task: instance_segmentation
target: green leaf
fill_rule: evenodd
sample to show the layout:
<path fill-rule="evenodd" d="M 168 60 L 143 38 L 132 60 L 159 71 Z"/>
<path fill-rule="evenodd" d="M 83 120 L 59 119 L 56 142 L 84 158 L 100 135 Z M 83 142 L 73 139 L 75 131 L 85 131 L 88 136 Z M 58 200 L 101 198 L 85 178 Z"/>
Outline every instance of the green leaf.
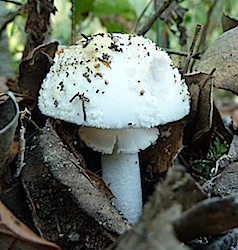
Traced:
<path fill-rule="evenodd" d="M 74 11 L 75 19 L 75 23 L 79 23 L 80 21 L 86 17 L 87 17 L 89 12 L 93 11 L 94 7 L 94 0 L 77 0 L 79 1 L 74 1 L 75 7 L 74 5 L 75 10 Z"/>
<path fill-rule="evenodd" d="M 111 20 L 112 21 L 107 22 L 107 31 L 110 32 L 126 32 L 125 28 L 117 22 L 115 22 Z"/>
<path fill-rule="evenodd" d="M 121 1 L 122 0 L 107 1 L 109 0 L 99 0 L 95 2 L 94 9 L 94 13 L 98 15 L 105 16 L 103 15 L 120 14 L 127 12 L 134 12 L 134 11 L 129 1 L 125 0 Z"/>

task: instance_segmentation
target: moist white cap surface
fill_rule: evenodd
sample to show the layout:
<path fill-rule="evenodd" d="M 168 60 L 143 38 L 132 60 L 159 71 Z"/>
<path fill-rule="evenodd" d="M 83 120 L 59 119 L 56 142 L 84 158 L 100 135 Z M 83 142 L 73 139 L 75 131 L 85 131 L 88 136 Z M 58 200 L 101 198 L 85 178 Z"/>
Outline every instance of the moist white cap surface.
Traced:
<path fill-rule="evenodd" d="M 58 59 L 51 68 L 41 87 L 39 98 L 39 109 L 46 115 L 66 121 L 81 125 L 99 128 L 111 129 L 132 128 L 149 128 L 180 119 L 188 114 L 190 106 L 189 94 L 187 86 L 178 71 L 172 64 L 170 57 L 150 40 L 141 36 L 114 33 L 112 34 L 97 34 L 80 40 L 77 45 L 73 45 L 66 49 L 60 54 Z"/>

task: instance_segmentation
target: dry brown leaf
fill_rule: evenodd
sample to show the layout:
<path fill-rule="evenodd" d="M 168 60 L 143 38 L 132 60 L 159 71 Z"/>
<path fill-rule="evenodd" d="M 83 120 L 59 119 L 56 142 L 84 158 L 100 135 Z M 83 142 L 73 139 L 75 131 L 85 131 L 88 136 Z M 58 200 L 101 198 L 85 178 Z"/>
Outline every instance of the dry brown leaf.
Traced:
<path fill-rule="evenodd" d="M 182 119 L 182 120 L 172 123 L 160 127 L 160 137 L 156 145 L 150 147 L 142 152 L 141 154 L 143 165 L 148 165 L 152 166 L 152 173 L 162 173 L 168 170 L 173 164 L 174 160 L 179 153 L 183 147 L 182 141 L 183 137 L 183 129 L 186 123 L 186 119 Z"/>
<path fill-rule="evenodd" d="M 161 132 L 161 136 L 157 144 L 151 147 L 146 150 L 141 154 L 144 165 L 152 166 L 153 173 L 161 173 L 167 170 L 172 165 L 173 161 L 177 155 L 183 147 L 183 134 L 184 126 L 188 123 L 184 134 L 185 138 L 185 143 L 189 144 L 192 142 L 196 142 L 207 132 L 211 129 L 213 120 L 213 90 L 212 79 L 210 75 L 203 73 L 193 73 L 185 76 L 186 81 L 188 85 L 191 96 L 191 106 L 190 113 L 187 119 L 183 119 L 174 123 L 169 124 L 160 128 Z"/>
<path fill-rule="evenodd" d="M 8 157 L 11 144 L 12 144 L 18 119 L 19 112 L 18 105 L 13 94 L 11 92 L 7 92 L 9 96 L 6 101 L 5 101 L 1 103 L 0 101 L 0 175 L 1 177 L 5 170 L 5 164 Z"/>
<path fill-rule="evenodd" d="M 188 85 L 191 96 L 191 104 L 190 117 L 192 121 L 191 126 L 189 126 L 189 137 L 194 141 L 198 140 L 205 132 L 209 131 L 212 125 L 213 105 L 213 85 L 212 80 L 210 75 L 203 73 L 192 73 L 194 74 L 189 74 L 185 76 L 186 81 Z"/>
<path fill-rule="evenodd" d="M 91 217 L 84 212 L 76 202 L 71 192 L 71 188 L 57 181 L 46 166 L 41 162 L 42 153 L 39 147 L 38 147 L 31 151 L 31 156 L 26 160 L 26 164 L 21 175 L 24 189 L 27 195 L 27 199 L 30 205 L 31 216 L 35 227 L 43 238 L 57 243 L 64 249 L 68 249 L 72 250 L 88 248 L 92 250 L 104 249 L 112 243 L 112 240 L 115 240 L 117 234 L 111 233 Z M 78 179 L 76 175 L 72 181 L 77 181 Z M 87 203 L 86 198 L 81 201 Z M 89 189 L 83 192 L 90 192 Z"/>
<path fill-rule="evenodd" d="M 175 230 L 178 237 L 181 241 L 187 241 L 204 236 L 215 235 L 236 227 L 238 227 L 238 205 L 236 199 L 229 197 L 231 198 L 211 198 L 200 202 L 183 213 L 180 218 L 176 220 L 174 224 Z"/>
<path fill-rule="evenodd" d="M 36 101 L 37 97 L 40 86 L 48 71 L 53 62 L 53 58 L 56 51 L 57 50 L 58 42 L 53 42 L 51 43 L 43 44 L 34 49 L 27 57 L 23 59 L 19 67 L 19 80 L 18 78 L 20 88 L 22 93 L 30 94 Z"/>
<path fill-rule="evenodd" d="M 53 3 L 53 1 L 43 0 L 39 2 L 35 0 L 31 0 L 26 4 L 26 8 L 28 13 L 28 17 L 25 28 L 25 32 L 28 34 L 25 49 L 23 53 L 23 57 L 26 57 L 33 49 L 42 44 L 46 37 L 48 31 L 50 27 L 50 16 L 51 14 L 55 14 L 56 10 L 56 8 Z"/>
<path fill-rule="evenodd" d="M 5 207 L 0 200 L 0 218 L 1 216 L 0 225 L 0 250 L 15 250 L 19 249 L 30 250 L 60 250 L 60 247 L 59 247 L 53 243 L 49 242 L 42 238 L 41 238 L 34 233 L 20 221 Z"/>
<path fill-rule="evenodd" d="M 57 181 L 71 190 L 71 194 L 78 205 L 87 215 L 92 217 L 106 229 L 114 233 L 121 234 L 131 228 L 131 224 L 125 220 L 115 207 L 110 203 L 108 198 L 101 186 L 98 186 L 99 180 L 97 183 L 79 163 L 75 157 L 66 150 L 62 142 L 48 120 L 46 124 L 42 130 L 42 134 L 40 136 L 40 146 L 42 151 L 44 162 L 47 166 L 49 170 Z"/>
<path fill-rule="evenodd" d="M 222 19 L 222 24 L 223 30 L 224 32 L 229 30 L 230 29 L 235 28 L 238 24 L 238 20 L 234 18 L 231 17 L 223 12 Z"/>
<path fill-rule="evenodd" d="M 238 67 L 238 39 L 237 41 L 238 33 L 238 27 L 236 27 L 227 31 L 220 36 L 214 43 L 214 44 L 207 49 L 202 56 L 195 69 L 197 71 L 209 74 L 215 69 L 213 76 L 214 82 L 215 87 L 224 89 L 229 90 L 237 94 L 238 92 L 238 73 L 237 75 Z"/>

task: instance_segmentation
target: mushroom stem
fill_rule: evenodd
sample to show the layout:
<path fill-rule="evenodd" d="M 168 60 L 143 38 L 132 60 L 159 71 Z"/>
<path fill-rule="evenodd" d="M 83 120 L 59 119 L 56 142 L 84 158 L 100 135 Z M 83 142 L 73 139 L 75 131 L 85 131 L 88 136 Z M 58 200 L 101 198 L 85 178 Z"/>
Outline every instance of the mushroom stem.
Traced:
<path fill-rule="evenodd" d="M 119 211 L 121 211 L 127 220 L 134 224 L 137 222 L 142 212 L 142 199 L 141 180 L 140 173 L 139 160 L 138 153 L 129 154 L 121 153 L 117 153 L 117 149 L 114 149 L 113 154 L 108 155 L 102 155 L 102 175 L 105 183 L 109 185 L 111 190 L 115 197 L 112 201 L 115 205 Z"/>

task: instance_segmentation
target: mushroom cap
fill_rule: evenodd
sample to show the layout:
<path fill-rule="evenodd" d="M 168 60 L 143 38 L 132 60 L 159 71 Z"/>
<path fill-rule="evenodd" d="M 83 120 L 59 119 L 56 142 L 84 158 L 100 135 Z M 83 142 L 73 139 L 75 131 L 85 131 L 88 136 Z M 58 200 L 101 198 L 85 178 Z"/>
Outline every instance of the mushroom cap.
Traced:
<path fill-rule="evenodd" d="M 51 68 L 42 84 L 39 97 L 39 109 L 46 115 L 66 121 L 81 125 L 99 128 L 110 129 L 149 128 L 180 119 L 189 113 L 190 105 L 190 101 L 188 88 L 177 69 L 173 65 L 170 57 L 150 40 L 141 36 L 117 33 L 109 34 L 96 34 L 89 37 L 84 37 L 75 45 L 70 46 L 61 53 L 58 59 Z"/>

